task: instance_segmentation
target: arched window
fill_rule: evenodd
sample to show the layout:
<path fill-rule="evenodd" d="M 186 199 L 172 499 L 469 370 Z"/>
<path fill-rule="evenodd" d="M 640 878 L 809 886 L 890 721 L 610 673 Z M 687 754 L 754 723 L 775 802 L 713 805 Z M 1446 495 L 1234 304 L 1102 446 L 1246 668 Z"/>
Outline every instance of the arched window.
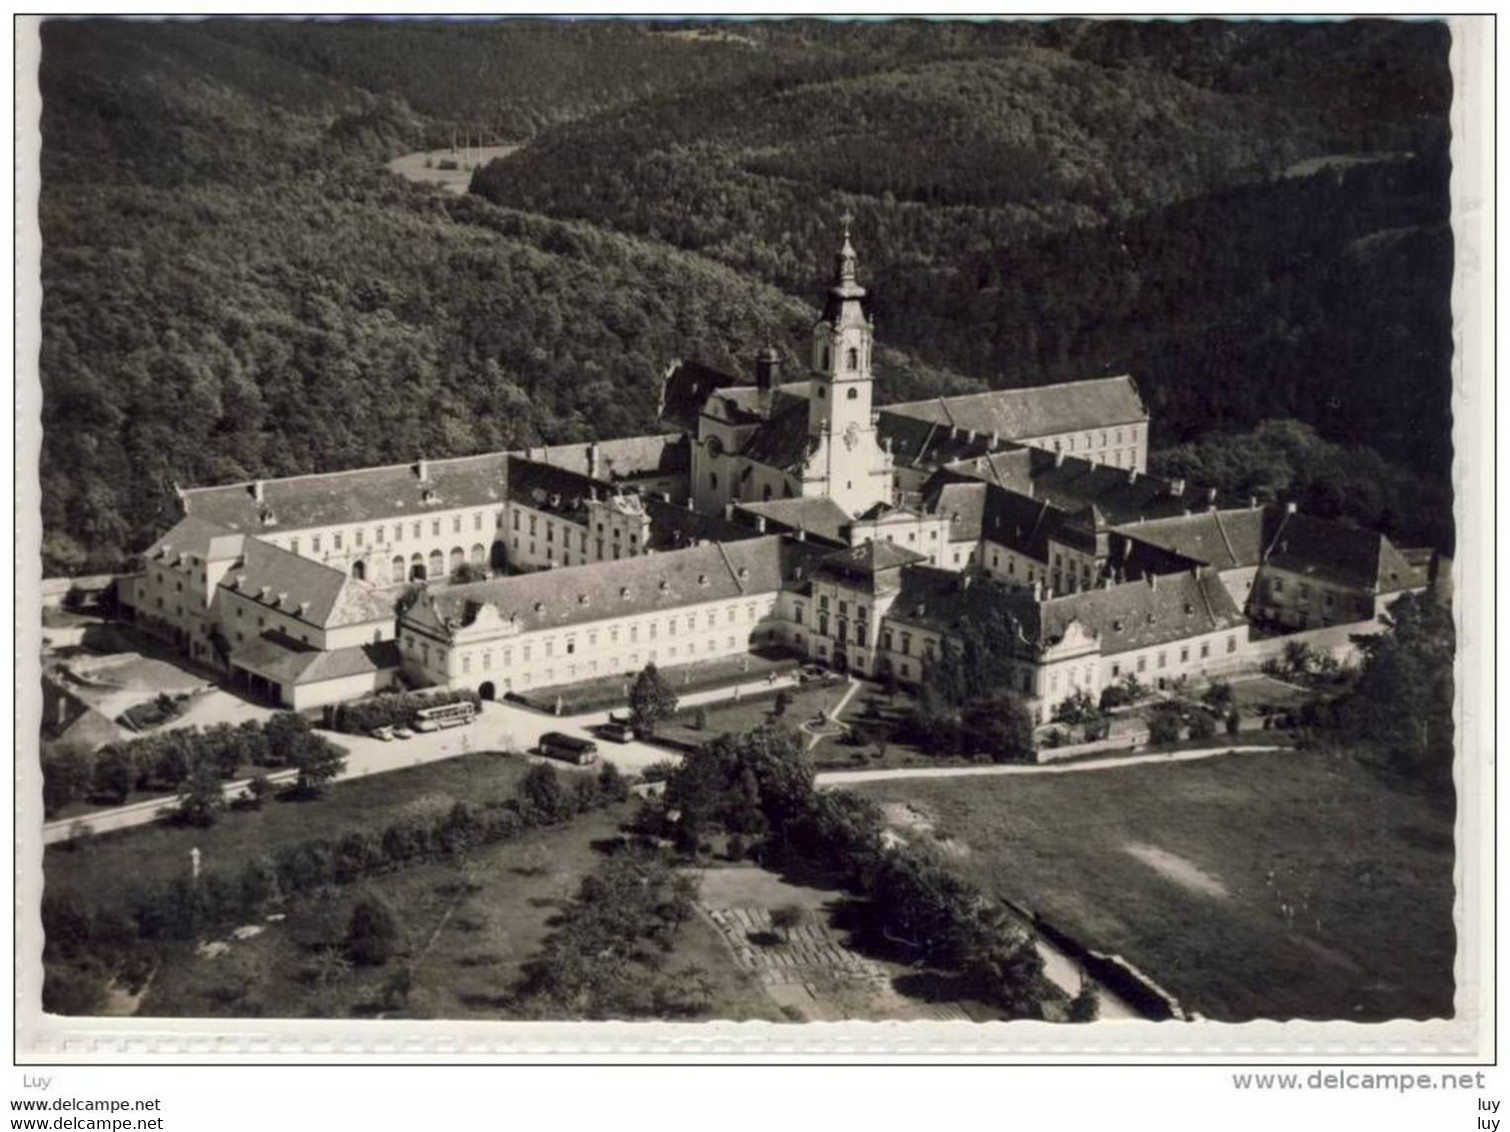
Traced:
<path fill-rule="evenodd" d="M 826 391 L 824 386 L 820 385 L 817 388 L 817 394 L 819 399 L 826 399 Z"/>
<path fill-rule="evenodd" d="M 821 354 L 821 363 L 820 368 L 824 370 L 828 369 L 830 365 L 830 354 L 828 346 L 823 346 Z"/>
<path fill-rule="evenodd" d="M 847 399 L 852 401 L 858 399 L 858 390 L 852 386 L 847 393 Z"/>
<path fill-rule="evenodd" d="M 846 359 L 846 368 L 851 371 L 858 370 L 859 353 L 857 348 L 852 347 L 848 349 Z"/>
<path fill-rule="evenodd" d="M 445 561 L 443 553 L 439 550 L 435 550 L 430 554 L 428 562 L 428 577 L 435 579 L 443 579 L 445 571 Z"/>
<path fill-rule="evenodd" d="M 487 552 L 481 544 L 474 544 L 471 549 L 470 554 L 470 561 L 472 565 L 481 567 L 486 565 L 486 559 Z"/>
<path fill-rule="evenodd" d="M 767 484 L 763 487 L 762 496 L 763 500 L 769 501 L 773 495 L 773 490 L 771 484 Z"/>
<path fill-rule="evenodd" d="M 410 580 L 422 581 L 427 578 L 426 568 L 424 564 L 424 560 L 421 554 L 415 552 L 410 561 Z"/>
<path fill-rule="evenodd" d="M 465 552 L 459 547 L 454 547 L 450 553 L 450 570 L 454 572 L 458 568 L 465 564 L 466 560 Z"/>
<path fill-rule="evenodd" d="M 391 581 L 396 584 L 401 583 L 405 581 L 405 559 L 400 555 L 393 558 L 391 562 Z"/>
<path fill-rule="evenodd" d="M 352 564 L 351 573 L 352 578 L 361 581 L 366 581 L 366 564 L 364 560 L 359 559 Z"/>

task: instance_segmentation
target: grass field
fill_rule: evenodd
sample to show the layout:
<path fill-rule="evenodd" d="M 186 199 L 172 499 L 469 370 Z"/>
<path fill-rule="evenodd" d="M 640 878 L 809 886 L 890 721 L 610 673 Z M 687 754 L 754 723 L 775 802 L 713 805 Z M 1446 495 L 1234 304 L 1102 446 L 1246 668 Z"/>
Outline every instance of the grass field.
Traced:
<path fill-rule="evenodd" d="M 527 761 L 493 754 L 476 753 L 331 785 L 323 799 L 305 801 L 268 801 L 260 811 L 226 812 L 212 828 L 199 829 L 158 822 L 92 838 L 85 847 L 49 846 L 44 857 L 44 877 L 49 889 L 71 892 L 90 900 L 107 899 L 117 894 L 123 881 L 137 882 L 186 874 L 191 847 L 200 849 L 203 869 L 238 868 L 250 857 L 318 836 L 334 840 L 354 829 L 381 831 L 402 812 L 444 813 L 458 799 L 476 803 L 509 797 L 528 767 Z"/>
<path fill-rule="evenodd" d="M 657 727 L 657 736 L 694 744 L 704 743 L 725 732 L 739 734 L 753 730 L 773 720 L 774 696 L 762 695 L 758 698 L 745 698 L 738 702 L 729 701 L 681 709 L 676 716 Z M 843 696 L 848 685 L 836 682 L 831 688 L 812 685 L 790 688 L 792 700 L 780 721 L 794 727 L 835 706 Z M 705 713 L 706 726 L 700 729 L 692 726 L 700 710 Z M 819 743 L 820 748 L 830 741 L 825 740 Z"/>
<path fill-rule="evenodd" d="M 264 924 L 262 933 L 242 941 L 227 932 L 225 953 L 208 958 L 187 947 L 176 949 L 158 971 L 137 1013 L 145 1016 L 394 1017 L 492 1019 L 512 1016 L 511 991 L 523 964 L 537 952 L 555 914 L 602 858 L 593 843 L 613 837 L 630 809 L 625 805 L 587 814 L 563 826 L 538 829 L 475 854 L 468 863 L 436 862 L 385 874 L 370 881 L 287 903 L 282 920 Z M 683 927 L 666 962 L 672 970 L 695 964 L 708 973 L 713 988 L 710 1018 L 780 1018 L 774 1006 L 738 968 L 712 928 L 696 918 Z M 400 954 L 379 968 L 350 968 L 322 981 L 316 956 L 320 948 L 340 944 L 354 902 L 369 890 L 379 892 L 401 915 L 404 939 Z M 391 998 L 385 984 L 406 969 L 412 982 L 406 997 Z"/>
<path fill-rule="evenodd" d="M 961 872 L 986 889 L 1027 905 L 1088 946 L 1124 955 L 1176 995 L 1186 1007 L 1218 1020 L 1303 1017 L 1368 1021 L 1449 1016 L 1453 997 L 1453 818 L 1444 808 L 1385 784 L 1348 752 L 1307 751 L 1234 755 L 1193 763 L 1056 775 L 865 784 L 857 789 L 879 802 L 911 803 L 933 819 L 937 836 L 949 839 Z"/>

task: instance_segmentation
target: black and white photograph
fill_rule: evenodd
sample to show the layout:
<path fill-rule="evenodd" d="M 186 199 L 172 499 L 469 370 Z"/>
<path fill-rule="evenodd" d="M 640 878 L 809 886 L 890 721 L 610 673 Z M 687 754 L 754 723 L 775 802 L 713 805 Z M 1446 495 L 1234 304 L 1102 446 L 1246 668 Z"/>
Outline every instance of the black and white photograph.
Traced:
<path fill-rule="evenodd" d="M 728 1024 L 781 1044 L 837 1023 L 945 1024 L 958 1041 L 1156 1048 L 1249 1023 L 1417 1024 L 1449 1053 L 1477 1050 L 1494 984 L 1487 934 L 1488 698 L 1465 718 L 1463 680 L 1486 678 L 1493 645 L 1462 615 L 1493 581 L 1464 567 L 1463 468 L 1492 404 L 1492 373 L 1464 366 L 1464 269 L 1492 259 L 1458 225 L 1465 22 L 1436 18 L 733 18 L 45 18 L 31 21 L 33 111 L 36 257 L 34 350 L 18 354 L 18 506 L 36 527 L 18 546 L 18 639 L 17 837 L 25 843 L 17 959 L 24 1043 L 58 1054 L 68 1035 L 317 1026 L 376 1043 L 417 1023 Z"/>

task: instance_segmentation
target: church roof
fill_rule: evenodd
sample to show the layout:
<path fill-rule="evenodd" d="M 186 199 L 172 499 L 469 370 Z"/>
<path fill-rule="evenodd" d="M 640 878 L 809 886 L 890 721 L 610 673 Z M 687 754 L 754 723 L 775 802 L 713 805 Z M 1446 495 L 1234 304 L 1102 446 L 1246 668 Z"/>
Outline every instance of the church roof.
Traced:
<path fill-rule="evenodd" d="M 1001 440 L 1025 440 L 1080 430 L 1147 421 L 1149 414 L 1131 377 L 1123 376 L 1023 388 L 1007 389 L 889 405 L 882 408 L 882 413 L 910 417 L 989 436 L 995 432 Z"/>
<path fill-rule="evenodd" d="M 501 504 L 505 497 L 507 452 L 260 481 L 263 499 L 256 499 L 256 481 L 184 490 L 181 494 L 185 513 L 233 531 L 263 536 L 283 531 L 404 516 L 421 516 L 433 510 Z"/>
<path fill-rule="evenodd" d="M 743 379 L 725 373 L 694 359 L 678 362 L 669 371 L 663 381 L 659 414 L 660 419 L 686 432 L 696 434 L 698 421 L 710 396 L 715 390 L 740 386 Z"/>
<path fill-rule="evenodd" d="M 805 399 L 800 401 L 794 400 L 784 407 L 774 408 L 771 420 L 762 423 L 740 450 L 740 455 L 758 463 L 792 473 L 801 469 L 810 451 L 807 404 Z"/>

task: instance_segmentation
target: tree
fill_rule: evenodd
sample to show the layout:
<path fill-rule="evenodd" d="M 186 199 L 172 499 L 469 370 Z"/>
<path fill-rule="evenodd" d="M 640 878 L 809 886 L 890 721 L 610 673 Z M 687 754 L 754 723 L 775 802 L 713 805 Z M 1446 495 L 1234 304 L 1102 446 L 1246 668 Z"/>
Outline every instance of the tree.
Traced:
<path fill-rule="evenodd" d="M 1221 713 L 1232 706 L 1234 695 L 1230 684 L 1221 680 L 1216 680 L 1211 683 L 1202 696 L 1202 702 Z"/>
<path fill-rule="evenodd" d="M 961 715 L 962 730 L 987 757 L 998 763 L 1031 761 L 1034 753 L 1032 718 L 1021 701 L 1010 695 L 1000 695 L 987 699 L 978 700 L 966 706 Z"/>
<path fill-rule="evenodd" d="M 783 717 L 793 702 L 793 698 L 789 689 L 783 688 L 777 693 L 773 703 L 772 716 L 779 719 Z"/>
<path fill-rule="evenodd" d="M 353 906 L 345 941 L 345 951 L 352 963 L 361 966 L 381 966 L 396 954 L 402 941 L 402 925 L 396 912 L 386 900 L 374 893 L 363 897 Z"/>
<path fill-rule="evenodd" d="M 647 664 L 635 679 L 630 691 L 631 723 L 636 733 L 642 736 L 653 735 L 657 726 L 674 715 L 678 701 L 672 688 L 652 662 Z"/>
<path fill-rule="evenodd" d="M 180 820 L 188 824 L 204 827 L 213 825 L 218 814 L 225 806 L 222 781 L 215 763 L 210 759 L 202 757 L 194 761 L 178 790 L 178 815 Z"/>
<path fill-rule="evenodd" d="M 805 924 L 808 918 L 808 910 L 804 906 L 795 904 L 788 904 L 777 907 L 771 911 L 771 922 L 774 929 L 780 932 L 785 942 L 790 943 L 790 934 L 792 930 Z"/>
<path fill-rule="evenodd" d="M 1179 741 L 1182 730 L 1182 717 L 1178 709 L 1168 704 L 1161 704 L 1148 715 L 1149 741 L 1152 746 L 1168 745 Z"/>
<path fill-rule="evenodd" d="M 301 797 L 318 797 L 329 783 L 345 770 L 346 760 L 341 751 L 322 736 L 308 732 L 294 747 L 290 761 L 297 770 L 296 791 Z"/>
<path fill-rule="evenodd" d="M 548 763 L 537 763 L 530 768 L 516 789 L 516 797 L 524 814 L 528 817 L 533 816 L 547 825 L 562 820 L 575 812 L 575 805 L 571 795 L 563 783 L 556 767 Z"/>
<path fill-rule="evenodd" d="M 122 746 L 112 743 L 100 749 L 95 756 L 92 787 L 94 794 L 117 805 L 123 804 L 130 793 L 134 778 L 133 760 Z"/>
<path fill-rule="evenodd" d="M 50 818 L 68 804 L 84 797 L 90 786 L 92 775 L 89 755 L 81 748 L 71 745 L 59 745 L 45 753 L 42 760 L 44 814 Z"/>
<path fill-rule="evenodd" d="M 1196 709 L 1191 714 L 1189 728 L 1189 737 L 1193 740 L 1209 740 L 1216 736 L 1217 730 L 1217 722 L 1215 716 L 1204 710 Z"/>

